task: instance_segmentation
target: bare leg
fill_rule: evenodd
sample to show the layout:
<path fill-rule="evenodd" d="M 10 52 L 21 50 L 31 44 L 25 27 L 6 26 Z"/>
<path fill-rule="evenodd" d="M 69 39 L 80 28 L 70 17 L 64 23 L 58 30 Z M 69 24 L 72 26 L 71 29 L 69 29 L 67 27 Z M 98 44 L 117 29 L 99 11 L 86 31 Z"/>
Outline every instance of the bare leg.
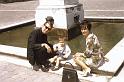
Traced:
<path fill-rule="evenodd" d="M 83 57 L 84 53 L 76 53 L 74 56 L 74 61 L 84 69 L 90 68 L 81 60 L 81 56 L 83 60 Z"/>
<path fill-rule="evenodd" d="M 74 59 L 75 62 L 82 67 L 83 70 L 84 68 L 84 76 L 85 76 L 89 75 L 87 74 L 90 73 L 91 69 L 85 64 L 86 63 L 82 61 L 83 57 L 83 56 L 82 55 L 84 54 L 82 53 L 83 54 L 79 53 L 81 54 L 76 53 Z M 81 58 L 80 56 L 81 56 L 82 56 Z"/>
<path fill-rule="evenodd" d="M 78 58 L 74 58 L 74 61 L 78 64 L 84 69 L 90 68 L 87 66 L 87 65 Z"/>
<path fill-rule="evenodd" d="M 58 57 L 56 61 L 56 67 L 59 67 L 60 61 L 63 59 L 60 57 Z"/>
<path fill-rule="evenodd" d="M 59 56 L 56 60 L 56 64 L 53 70 L 54 71 L 59 69 L 59 65 L 61 60 L 64 60 L 60 57 Z"/>
<path fill-rule="evenodd" d="M 57 57 L 57 56 L 52 57 L 54 58 L 49 59 L 50 63 L 54 63 L 56 61 Z"/>

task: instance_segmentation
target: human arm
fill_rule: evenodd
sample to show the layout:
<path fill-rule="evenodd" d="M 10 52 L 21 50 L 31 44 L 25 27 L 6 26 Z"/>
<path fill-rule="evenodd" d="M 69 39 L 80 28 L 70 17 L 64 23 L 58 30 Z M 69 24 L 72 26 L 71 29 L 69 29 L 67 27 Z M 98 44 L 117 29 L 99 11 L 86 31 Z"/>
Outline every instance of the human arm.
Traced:
<path fill-rule="evenodd" d="M 98 39 L 96 35 L 92 34 L 89 35 L 91 36 L 86 39 L 86 50 L 84 52 L 87 57 L 91 57 L 93 54 L 94 56 L 99 54 L 101 50 L 101 46 Z"/>
<path fill-rule="evenodd" d="M 53 51 L 52 45 L 50 45 L 46 43 L 42 43 L 41 46 L 41 47 L 45 47 L 46 48 L 48 53 L 52 53 Z"/>
<path fill-rule="evenodd" d="M 40 45 L 43 43 L 47 43 L 47 38 L 48 37 L 44 36 L 43 35 L 40 31 L 42 30 L 38 29 L 33 31 L 32 31 L 29 36 L 28 41 L 28 46 L 33 49 L 36 50 L 40 50 L 38 49 L 42 50 L 46 50 L 46 48 Z"/>

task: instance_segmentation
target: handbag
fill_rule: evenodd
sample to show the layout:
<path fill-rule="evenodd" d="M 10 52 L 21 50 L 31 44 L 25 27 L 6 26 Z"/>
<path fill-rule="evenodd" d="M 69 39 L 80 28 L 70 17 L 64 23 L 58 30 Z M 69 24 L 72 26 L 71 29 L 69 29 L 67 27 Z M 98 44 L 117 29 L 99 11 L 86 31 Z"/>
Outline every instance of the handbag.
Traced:
<path fill-rule="evenodd" d="M 66 62 L 66 63 L 64 65 L 62 78 L 62 82 L 79 82 L 79 81 L 78 77 L 77 72 L 74 68 L 74 67 L 70 62 Z M 65 65 L 66 64 L 69 63 L 70 64 L 72 68 L 65 67 Z"/>

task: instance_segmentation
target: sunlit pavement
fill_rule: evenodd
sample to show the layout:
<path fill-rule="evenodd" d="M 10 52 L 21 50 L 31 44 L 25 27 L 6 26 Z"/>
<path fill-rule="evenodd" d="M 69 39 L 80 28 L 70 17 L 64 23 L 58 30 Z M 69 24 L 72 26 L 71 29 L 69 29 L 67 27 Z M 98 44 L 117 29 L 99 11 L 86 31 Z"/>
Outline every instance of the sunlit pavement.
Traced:
<path fill-rule="evenodd" d="M 42 82 L 40 81 L 45 82 L 52 82 L 56 81 L 57 82 L 61 82 L 61 76 L 56 74 L 51 73 L 47 73 L 40 71 L 37 72 L 32 70 L 33 69 L 30 69 L 26 67 L 21 66 L 11 63 L 6 62 L 4 61 L 0 61 L 0 73 L 1 71 L 0 75 L 1 79 L 0 77 L 0 82 Z"/>
<path fill-rule="evenodd" d="M 83 4 L 84 14 L 84 18 L 93 18 L 98 19 L 103 18 L 110 19 L 108 18 L 115 19 L 124 19 L 124 8 L 123 6 L 124 0 L 117 0 L 119 1 L 115 0 L 78 0 Z M 1 20 L 0 21 L 0 30 L 3 27 L 13 24 L 26 21 L 28 20 L 32 20 L 34 19 L 35 11 L 35 10 L 38 5 L 38 0 L 32 0 L 34 1 L 18 2 L 5 4 L 1 4 L 0 2 L 0 19 L 3 19 Z"/>
<path fill-rule="evenodd" d="M 98 19 L 102 18 L 105 19 L 103 18 L 107 19 L 111 18 L 112 19 L 124 19 L 124 5 L 123 7 L 124 0 L 79 0 L 82 4 L 83 2 L 84 14 L 85 18 L 100 18 Z"/>
<path fill-rule="evenodd" d="M 0 72 L 1 79 L 0 77 L 0 82 L 30 82 L 28 81 L 33 82 L 56 82 L 54 81 L 59 82 L 61 82 L 62 76 L 62 74 L 63 68 L 60 69 L 56 71 L 51 71 L 51 70 L 48 72 L 42 72 L 41 70 L 36 72 L 37 71 L 32 70 L 32 67 L 27 60 L 18 58 L 19 57 L 9 56 L 4 54 L 0 54 L 0 70 L 1 74 Z M 90 81 L 86 81 L 89 80 L 90 77 L 87 78 L 86 79 L 84 78 L 80 79 L 80 82 L 92 82 Z M 96 80 L 94 79 L 92 78 L 92 80 Z M 82 73 L 78 72 L 79 73 L 81 74 Z M 78 77 L 81 78 L 81 76 Z"/>
<path fill-rule="evenodd" d="M 5 4 L 1 4 L 0 2 L 0 19 L 3 19 L 1 20 L 0 21 L 0 29 L 1 29 L 11 26 L 15 24 L 15 25 L 26 22 L 34 20 L 35 10 L 38 4 L 38 1 L 32 0 L 34 1 L 19 2 Z"/>

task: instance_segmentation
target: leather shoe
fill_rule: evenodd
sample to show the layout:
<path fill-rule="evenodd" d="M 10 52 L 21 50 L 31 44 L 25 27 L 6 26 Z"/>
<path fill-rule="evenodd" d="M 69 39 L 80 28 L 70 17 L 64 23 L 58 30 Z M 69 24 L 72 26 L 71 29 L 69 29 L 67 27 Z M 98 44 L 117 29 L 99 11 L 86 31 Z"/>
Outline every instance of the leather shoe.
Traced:
<path fill-rule="evenodd" d="M 55 66 L 52 70 L 53 71 L 60 70 L 58 69 L 60 68 Z"/>
<path fill-rule="evenodd" d="M 49 70 L 49 68 L 44 66 L 43 64 L 41 67 L 41 70 L 44 72 L 48 72 Z"/>
<path fill-rule="evenodd" d="M 33 64 L 33 70 L 38 71 L 39 71 L 40 67 L 39 66 L 35 64 L 34 66 Z"/>

